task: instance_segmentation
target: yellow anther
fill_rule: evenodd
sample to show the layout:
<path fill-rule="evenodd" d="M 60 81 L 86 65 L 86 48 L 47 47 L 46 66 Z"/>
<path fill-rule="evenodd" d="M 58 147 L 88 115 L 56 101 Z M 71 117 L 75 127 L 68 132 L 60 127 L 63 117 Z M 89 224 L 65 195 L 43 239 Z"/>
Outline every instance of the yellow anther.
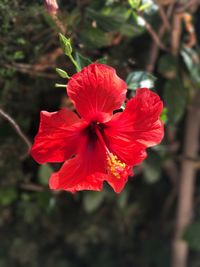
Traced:
<path fill-rule="evenodd" d="M 108 173 L 112 174 L 114 176 L 118 179 L 120 179 L 121 175 L 125 175 L 123 174 L 127 173 L 127 165 L 123 162 L 119 160 L 117 156 L 109 152 L 107 154 L 107 167 Z"/>

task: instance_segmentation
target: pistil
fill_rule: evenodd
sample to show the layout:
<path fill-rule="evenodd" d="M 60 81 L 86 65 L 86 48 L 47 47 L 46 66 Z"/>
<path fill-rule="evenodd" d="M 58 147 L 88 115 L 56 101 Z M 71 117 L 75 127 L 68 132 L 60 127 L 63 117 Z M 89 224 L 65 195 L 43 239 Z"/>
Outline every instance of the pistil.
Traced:
<path fill-rule="evenodd" d="M 122 162 L 117 156 L 110 152 L 110 151 L 108 148 L 98 127 L 98 125 L 96 125 L 95 130 L 96 133 L 99 139 L 99 140 L 105 149 L 106 153 L 107 168 L 108 174 L 110 174 L 114 176 L 115 178 L 119 179 L 124 176 L 127 176 L 127 173 L 130 172 L 130 167 L 125 164 L 127 163 Z"/>

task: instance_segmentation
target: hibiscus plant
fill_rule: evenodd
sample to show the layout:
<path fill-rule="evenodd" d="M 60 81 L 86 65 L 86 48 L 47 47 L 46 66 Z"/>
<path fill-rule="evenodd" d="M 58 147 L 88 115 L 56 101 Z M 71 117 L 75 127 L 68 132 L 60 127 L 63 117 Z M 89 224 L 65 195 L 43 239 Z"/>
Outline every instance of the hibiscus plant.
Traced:
<path fill-rule="evenodd" d="M 60 34 L 60 40 L 65 55 L 69 57 L 76 68 L 78 72 L 70 77 L 64 70 L 57 69 L 57 72 L 64 78 L 69 78 L 66 88 L 68 96 L 74 105 L 76 113 L 68 109 L 64 109 L 54 112 L 41 111 L 39 131 L 35 138 L 31 151 L 33 157 L 39 164 L 50 162 L 64 162 L 60 170 L 52 174 L 50 178 L 49 185 L 51 189 L 62 190 L 73 192 L 81 190 L 102 190 L 103 181 L 107 181 L 117 194 L 124 188 L 129 176 L 133 176 L 133 166 L 137 165 L 143 161 L 147 155 L 146 149 L 160 143 L 164 134 L 163 124 L 160 117 L 163 108 L 163 104 L 158 95 L 147 88 L 138 88 L 134 97 L 127 101 L 124 111 L 120 109 L 126 100 L 127 89 L 127 85 L 116 73 L 115 69 L 107 65 L 95 62 L 85 67 L 81 70 L 81 67 L 72 56 L 72 48 L 70 40 Z"/>
<path fill-rule="evenodd" d="M 199 176 L 200 86 L 200 5 L 199 0 L 78 0 L 73 1 L 53 0 L 0 0 L 0 86 L 0 232 L 1 238 L 0 267 L 41 267 L 93 267 L 125 267 L 200 267 L 200 244 L 199 181 L 195 179 Z"/>

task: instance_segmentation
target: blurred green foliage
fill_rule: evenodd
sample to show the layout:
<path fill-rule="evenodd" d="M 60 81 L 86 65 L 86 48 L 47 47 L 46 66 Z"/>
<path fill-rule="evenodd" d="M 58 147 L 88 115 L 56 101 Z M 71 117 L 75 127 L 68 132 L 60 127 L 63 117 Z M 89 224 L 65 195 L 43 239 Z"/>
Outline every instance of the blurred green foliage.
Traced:
<path fill-rule="evenodd" d="M 141 267 L 169 267 L 171 243 L 175 210 L 173 205 L 166 211 L 166 203 L 171 193 L 170 177 L 165 169 L 169 161 L 174 159 L 180 151 L 172 153 L 170 140 L 166 137 L 162 144 L 149 151 L 149 156 L 145 162 L 134 170 L 135 174 L 120 195 L 115 195 L 106 184 L 103 192 L 81 192 L 75 195 L 64 192 L 55 193 L 48 190 L 48 179 L 52 171 L 57 170 L 60 166 L 47 164 L 39 166 L 29 157 L 24 157 L 27 148 L 8 123 L 0 118 L 0 234 L 1 241 L 0 256 L 0 267 L 40 267 L 111 266 L 120 267 L 128 266 Z M 145 66 L 148 62 L 151 40 L 144 27 L 138 21 L 138 8 L 144 9 L 146 19 L 158 25 L 157 10 L 151 5 L 149 13 L 144 1 L 120 1 L 114 0 L 92 1 L 60 1 L 60 19 L 67 30 L 67 35 L 71 37 L 76 51 L 75 58 L 81 68 L 89 64 L 88 58 L 109 64 L 117 68 L 117 73 L 127 81 L 130 96 L 134 95 L 134 90 L 139 86 L 148 86 L 157 91 L 164 100 L 166 107 L 162 117 L 169 127 L 173 127 L 175 141 L 179 142 L 183 135 L 184 115 L 192 93 L 199 87 L 200 72 L 198 59 L 200 50 L 182 48 L 180 56 L 176 59 L 167 52 L 163 52 L 159 55 L 154 76 L 145 71 Z M 0 106 L 14 118 L 32 141 L 38 127 L 40 110 L 56 111 L 64 103 L 70 105 L 66 100 L 66 94 L 64 89 L 54 87 L 55 81 L 60 79 L 55 72 L 55 67 L 65 69 L 70 75 L 76 71 L 68 59 L 62 54 L 56 59 L 56 66 L 49 66 L 39 71 L 32 67 L 39 63 L 42 68 L 44 63 L 41 59 L 49 53 L 54 53 L 59 46 L 58 33 L 59 29 L 55 22 L 44 9 L 42 1 L 0 0 L 0 7 L 0 63 Z M 199 250 L 199 221 L 189 227 L 183 237 L 194 250 Z M 190 267 L 200 266 L 200 256 L 194 252 Z M 200 21 L 197 13 L 195 19 Z"/>

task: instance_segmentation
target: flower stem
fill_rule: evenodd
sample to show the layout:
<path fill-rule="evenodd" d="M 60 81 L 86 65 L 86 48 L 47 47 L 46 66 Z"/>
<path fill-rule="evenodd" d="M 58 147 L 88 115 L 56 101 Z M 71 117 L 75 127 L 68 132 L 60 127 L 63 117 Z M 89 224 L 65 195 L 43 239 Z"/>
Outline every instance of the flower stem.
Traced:
<path fill-rule="evenodd" d="M 60 84 L 56 83 L 55 86 L 56 87 L 61 87 L 66 88 L 66 85 L 64 84 Z"/>
<path fill-rule="evenodd" d="M 76 68 L 76 69 L 78 73 L 81 69 L 71 54 L 70 53 L 69 57 L 71 61 L 74 65 Z"/>

